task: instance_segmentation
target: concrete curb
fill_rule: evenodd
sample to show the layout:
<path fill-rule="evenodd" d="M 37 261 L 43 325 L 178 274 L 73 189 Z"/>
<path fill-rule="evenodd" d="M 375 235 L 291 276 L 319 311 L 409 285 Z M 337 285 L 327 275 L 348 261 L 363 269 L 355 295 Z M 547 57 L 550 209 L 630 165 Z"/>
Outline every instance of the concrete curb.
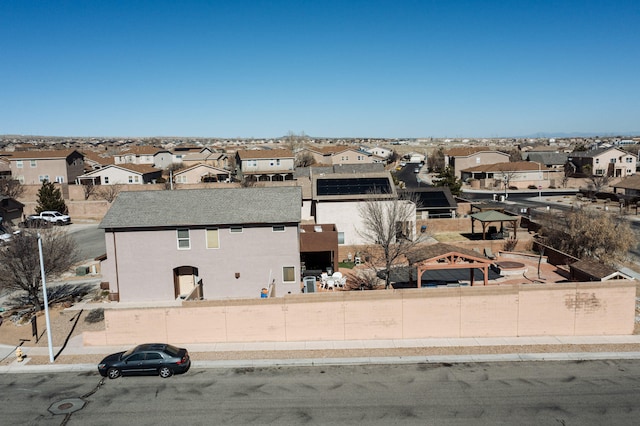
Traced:
<path fill-rule="evenodd" d="M 635 360 L 640 359 L 640 352 L 593 352 L 589 353 L 538 353 L 483 355 L 454 355 L 398 357 L 365 357 L 343 358 L 276 359 L 240 360 L 208 361 L 193 361 L 192 368 L 201 369 L 257 368 L 282 367 L 297 367 L 367 365 L 416 364 L 448 364 L 471 363 L 510 362 L 557 361 L 584 361 L 624 359 L 629 360 Z M 7 366 L 0 366 L 0 374 L 31 374 L 73 372 L 78 373 L 97 372 L 97 364 L 71 364 L 31 365 L 15 361 Z"/>

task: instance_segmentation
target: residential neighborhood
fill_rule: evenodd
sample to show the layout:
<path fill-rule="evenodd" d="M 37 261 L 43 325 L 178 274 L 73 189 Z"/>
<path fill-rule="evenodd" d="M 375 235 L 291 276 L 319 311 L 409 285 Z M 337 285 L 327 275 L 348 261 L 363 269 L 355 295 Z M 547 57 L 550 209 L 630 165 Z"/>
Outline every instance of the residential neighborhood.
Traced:
<path fill-rule="evenodd" d="M 104 255 L 82 260 L 100 275 L 109 305 L 135 308 L 138 304 L 183 307 L 198 303 L 270 299 L 306 303 L 323 294 L 359 295 L 362 290 L 423 291 L 426 297 L 434 290 L 562 284 L 572 282 L 607 282 L 635 280 L 632 263 L 611 263 L 607 256 L 576 257 L 551 246 L 551 239 L 540 232 L 545 207 L 521 209 L 508 195 L 541 199 L 542 191 L 554 203 L 613 215 L 614 199 L 632 221 L 637 195 L 635 146 L 602 146 L 585 150 L 585 143 L 567 142 L 559 156 L 557 142 L 522 146 L 492 144 L 444 149 L 444 142 L 398 145 L 391 143 L 320 144 L 316 142 L 287 148 L 273 144 L 209 146 L 135 145 L 97 149 L 89 145 L 58 150 L 19 146 L 2 152 L 3 173 L 2 226 L 7 239 L 23 225 L 22 219 L 37 210 L 39 187 L 50 179 L 59 190 L 72 219 L 96 224 L 104 233 Z M 450 172 L 462 191 L 437 183 Z M 583 199 L 596 200 L 586 207 Z"/>

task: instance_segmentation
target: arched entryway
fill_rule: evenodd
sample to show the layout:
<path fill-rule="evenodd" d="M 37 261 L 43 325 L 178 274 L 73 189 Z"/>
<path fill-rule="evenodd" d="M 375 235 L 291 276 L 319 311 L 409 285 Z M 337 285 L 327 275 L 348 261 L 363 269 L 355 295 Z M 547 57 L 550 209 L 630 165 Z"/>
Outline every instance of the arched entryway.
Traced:
<path fill-rule="evenodd" d="M 202 287 L 202 281 L 198 275 L 198 268 L 191 266 L 181 266 L 173 269 L 174 281 L 174 291 L 176 299 L 199 299 L 203 298 Z"/>

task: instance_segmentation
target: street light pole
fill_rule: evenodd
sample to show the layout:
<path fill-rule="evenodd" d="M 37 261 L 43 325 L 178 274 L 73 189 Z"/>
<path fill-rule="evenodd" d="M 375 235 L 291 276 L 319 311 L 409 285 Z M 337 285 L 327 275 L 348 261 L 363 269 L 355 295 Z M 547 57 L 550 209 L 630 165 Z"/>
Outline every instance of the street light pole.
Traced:
<path fill-rule="evenodd" d="M 539 199 L 541 199 L 541 183 L 542 179 L 541 170 L 541 163 L 538 162 L 538 180 L 539 178 L 538 185 L 539 195 Z"/>
<path fill-rule="evenodd" d="M 41 237 L 39 231 L 37 235 L 38 239 L 38 244 L 40 265 L 42 282 L 43 299 L 45 312 L 46 327 L 47 333 L 49 354 L 50 362 L 53 363 L 54 359 L 52 344 L 51 329 L 49 313 L 48 306 L 48 298 L 46 286 L 45 271 L 43 257 L 42 242 Z"/>

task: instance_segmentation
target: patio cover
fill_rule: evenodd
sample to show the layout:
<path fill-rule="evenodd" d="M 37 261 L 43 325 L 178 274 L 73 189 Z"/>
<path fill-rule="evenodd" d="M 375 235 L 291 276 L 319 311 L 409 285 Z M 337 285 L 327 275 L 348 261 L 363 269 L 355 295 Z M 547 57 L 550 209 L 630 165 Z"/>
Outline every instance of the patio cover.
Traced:
<path fill-rule="evenodd" d="M 466 249 L 442 243 L 438 243 L 422 248 L 406 255 L 410 265 L 415 265 L 417 269 L 417 288 L 421 288 L 421 280 L 423 272 L 427 270 L 458 269 L 468 269 L 470 272 L 470 283 L 473 287 L 474 279 L 474 269 L 481 269 L 484 277 L 484 285 L 488 285 L 488 270 L 492 261 L 473 251 Z"/>
<path fill-rule="evenodd" d="M 493 210 L 485 211 L 468 215 L 471 219 L 472 223 L 472 234 L 475 234 L 474 229 L 474 225 L 476 220 L 481 222 L 482 226 L 482 239 L 485 240 L 486 238 L 486 231 L 488 224 L 496 222 L 500 222 L 502 230 L 504 222 L 511 222 L 513 226 L 514 232 L 514 237 L 516 236 L 517 228 L 517 222 L 520 217 L 516 216 L 509 215 Z"/>

